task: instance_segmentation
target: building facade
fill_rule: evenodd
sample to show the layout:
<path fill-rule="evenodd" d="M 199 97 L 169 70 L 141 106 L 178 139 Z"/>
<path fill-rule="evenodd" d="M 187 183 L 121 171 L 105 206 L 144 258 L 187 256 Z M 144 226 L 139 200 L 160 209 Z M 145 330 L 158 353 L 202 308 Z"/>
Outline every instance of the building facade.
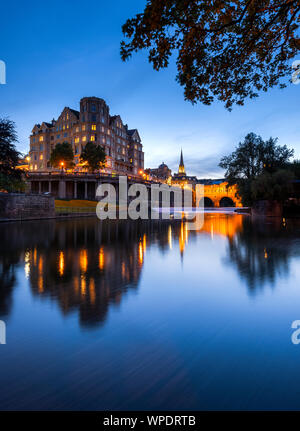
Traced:
<path fill-rule="evenodd" d="M 150 169 L 152 168 L 145 169 L 145 173 L 148 179 L 152 180 L 152 179 L 157 181 L 159 182 L 166 183 L 170 178 L 172 174 L 172 172 L 167 165 L 163 162 L 164 163 L 160 164 L 158 168 Z"/>
<path fill-rule="evenodd" d="M 181 149 L 179 166 L 178 171 L 178 173 L 175 173 L 172 178 L 172 184 L 174 185 L 178 185 L 182 186 L 186 184 L 190 184 L 194 185 L 198 182 L 197 177 L 193 176 L 189 176 L 186 174 L 185 167 L 183 159 L 183 153 Z"/>
<path fill-rule="evenodd" d="M 86 97 L 80 100 L 80 111 L 65 107 L 57 120 L 53 119 L 52 122 L 45 122 L 35 125 L 30 136 L 29 168 L 31 171 L 44 172 L 56 171 L 50 166 L 50 158 L 51 152 L 55 147 L 59 143 L 67 142 L 72 145 L 75 165 L 74 171 L 82 171 L 86 168 L 80 163 L 80 156 L 83 149 L 87 142 L 92 142 L 103 147 L 106 153 L 106 165 L 103 171 L 108 174 L 139 175 L 139 172 L 144 169 L 144 155 L 140 136 L 137 129 L 130 129 L 123 122 L 119 115 L 111 116 L 107 105 L 103 99 L 95 97 Z"/>

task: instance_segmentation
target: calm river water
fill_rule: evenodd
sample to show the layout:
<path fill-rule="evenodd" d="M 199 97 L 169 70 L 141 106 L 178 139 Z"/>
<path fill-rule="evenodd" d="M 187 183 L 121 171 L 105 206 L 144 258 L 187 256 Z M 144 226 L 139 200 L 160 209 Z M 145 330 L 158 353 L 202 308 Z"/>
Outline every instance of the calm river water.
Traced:
<path fill-rule="evenodd" d="M 0 319 L 6 323 L 6 345 L 0 345 L 0 409 L 44 410 L 61 409 L 97 410 L 180 409 L 300 409 L 300 345 L 291 343 L 292 321 L 300 319 L 300 224 L 294 220 L 252 223 L 250 217 L 236 214 L 206 213 L 203 229 L 199 232 L 187 231 L 183 223 L 109 222 L 104 224 L 93 218 L 0 224 Z"/>

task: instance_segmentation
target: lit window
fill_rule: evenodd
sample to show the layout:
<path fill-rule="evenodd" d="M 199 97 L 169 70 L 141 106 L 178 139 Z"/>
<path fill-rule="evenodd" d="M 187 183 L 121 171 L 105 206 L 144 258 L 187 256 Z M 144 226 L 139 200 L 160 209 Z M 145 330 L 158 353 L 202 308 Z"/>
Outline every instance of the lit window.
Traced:
<path fill-rule="evenodd" d="M 82 139 L 83 142 L 86 142 L 86 136 L 83 136 Z"/>
<path fill-rule="evenodd" d="M 43 160 L 43 154 L 40 155 L 40 160 Z"/>
<path fill-rule="evenodd" d="M 40 136 L 39 139 L 39 141 L 43 141 L 44 137 L 43 139 L 43 136 Z"/>
<path fill-rule="evenodd" d="M 95 141 L 95 135 L 91 135 L 91 136 L 90 140 L 93 141 Z"/>
<path fill-rule="evenodd" d="M 97 125 L 93 124 L 92 123 L 91 130 L 96 131 L 96 126 Z"/>
<path fill-rule="evenodd" d="M 80 132 L 79 131 L 79 127 L 76 127 L 76 133 Z"/>
<path fill-rule="evenodd" d="M 86 130 L 86 126 L 84 124 L 82 127 L 82 131 L 85 131 Z"/>
<path fill-rule="evenodd" d="M 75 143 L 79 143 L 79 137 L 76 137 L 75 139 Z"/>

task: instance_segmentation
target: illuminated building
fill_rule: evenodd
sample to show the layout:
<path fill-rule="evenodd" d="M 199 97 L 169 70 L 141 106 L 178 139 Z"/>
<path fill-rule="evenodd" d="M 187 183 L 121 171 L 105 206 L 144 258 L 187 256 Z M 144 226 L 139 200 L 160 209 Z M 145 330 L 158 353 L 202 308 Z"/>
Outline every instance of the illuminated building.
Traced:
<path fill-rule="evenodd" d="M 106 165 L 103 171 L 112 174 L 125 174 L 138 175 L 139 171 L 144 169 L 144 154 L 142 150 L 142 143 L 137 129 L 130 129 L 123 122 L 119 115 L 111 116 L 109 112 L 109 108 L 103 99 L 95 97 L 86 97 L 80 100 L 80 111 L 65 107 L 57 120 L 54 119 L 50 122 L 44 122 L 41 124 L 36 124 L 33 129 L 30 138 L 29 167 L 30 171 L 45 172 L 56 171 L 50 165 L 50 160 L 51 152 L 57 144 L 67 142 L 72 145 L 74 156 L 75 166 L 74 170 L 83 171 L 86 169 L 80 161 L 80 156 L 84 147 L 87 142 L 92 142 L 103 147 L 106 153 Z"/>
<path fill-rule="evenodd" d="M 181 149 L 180 159 L 178 173 L 174 174 L 172 178 L 172 185 L 177 186 L 183 187 L 189 185 L 195 191 L 196 184 L 202 184 L 204 187 L 204 207 L 222 207 L 231 206 L 242 207 L 241 199 L 237 195 L 237 185 L 228 186 L 228 183 L 224 179 L 208 180 L 207 179 L 201 180 L 194 176 L 188 176 L 186 173 L 185 167 L 183 159 L 183 154 Z"/>

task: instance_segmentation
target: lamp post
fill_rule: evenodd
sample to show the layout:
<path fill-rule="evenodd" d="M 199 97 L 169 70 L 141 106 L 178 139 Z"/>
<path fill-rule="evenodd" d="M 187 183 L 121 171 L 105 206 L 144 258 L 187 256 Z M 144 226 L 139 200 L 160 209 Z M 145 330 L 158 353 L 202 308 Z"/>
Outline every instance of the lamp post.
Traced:
<path fill-rule="evenodd" d="M 63 161 L 60 163 L 61 167 L 61 172 L 64 172 L 64 162 Z"/>

